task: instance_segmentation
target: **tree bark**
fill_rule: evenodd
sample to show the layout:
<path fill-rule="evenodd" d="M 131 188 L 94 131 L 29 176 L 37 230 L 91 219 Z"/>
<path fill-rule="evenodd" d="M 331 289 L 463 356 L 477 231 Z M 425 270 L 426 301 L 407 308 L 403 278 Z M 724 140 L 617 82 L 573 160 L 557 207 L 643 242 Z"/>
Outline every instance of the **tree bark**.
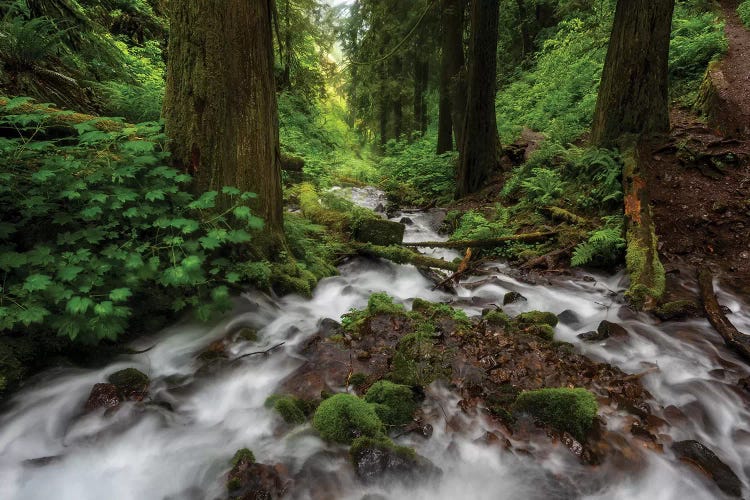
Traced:
<path fill-rule="evenodd" d="M 460 197 L 479 191 L 485 184 L 498 164 L 500 147 L 496 120 L 495 105 L 497 65 L 497 50 L 499 22 L 499 0 L 473 0 L 472 5 L 471 27 L 472 31 L 471 58 L 469 67 L 467 104 L 462 135 L 462 146 L 459 150 L 460 154 L 456 196 Z"/>
<path fill-rule="evenodd" d="M 738 331 L 736 327 L 731 323 L 723 312 L 715 294 L 713 283 L 713 275 L 709 270 L 704 268 L 699 273 L 699 283 L 701 298 L 705 313 L 711 324 L 724 340 L 726 345 L 734 350 L 743 357 L 746 361 L 750 361 L 750 336 Z"/>
<path fill-rule="evenodd" d="M 282 195 L 280 165 L 278 113 L 273 69 L 272 14 L 272 0 L 204 0 L 199 2 L 179 1 L 170 3 L 171 30 L 169 48 L 170 55 L 164 111 L 166 129 L 171 141 L 172 158 L 176 165 L 193 175 L 195 188 L 199 191 L 220 191 L 225 186 L 233 186 L 243 191 L 255 192 L 259 197 L 251 202 L 251 207 L 265 222 L 265 234 L 270 242 L 265 251 L 272 251 L 283 242 Z"/>
<path fill-rule="evenodd" d="M 618 0 L 613 28 L 603 73 L 593 122 L 592 135 L 593 143 L 600 146 L 612 146 L 624 134 L 648 135 L 669 131 L 668 74 L 668 60 L 672 17 L 675 0 Z"/>
<path fill-rule="evenodd" d="M 456 80 L 464 63 L 463 34 L 463 22 L 465 6 L 465 0 L 442 0 L 441 25 L 442 25 L 441 42 L 442 51 L 439 96 L 438 137 L 437 153 L 440 154 L 453 149 L 453 133 L 458 127 L 453 119 L 454 111 L 454 103 L 459 107 L 455 90 Z"/>
<path fill-rule="evenodd" d="M 425 101 L 425 94 L 427 90 L 429 78 L 429 62 L 417 53 L 414 65 L 414 100 L 413 104 L 414 110 L 414 128 L 422 134 L 426 133 L 428 119 L 426 102 Z"/>

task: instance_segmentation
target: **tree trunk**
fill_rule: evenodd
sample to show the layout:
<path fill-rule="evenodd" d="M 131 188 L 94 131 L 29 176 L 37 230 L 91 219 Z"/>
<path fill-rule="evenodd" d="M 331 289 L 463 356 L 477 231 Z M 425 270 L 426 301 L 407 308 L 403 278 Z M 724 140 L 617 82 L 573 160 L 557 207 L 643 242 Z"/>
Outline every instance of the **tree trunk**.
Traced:
<path fill-rule="evenodd" d="M 455 82 L 464 63 L 463 40 L 463 23 L 465 0 L 442 0 L 441 22 L 442 26 L 441 42 L 442 52 L 439 95 L 438 140 L 437 150 L 438 154 L 453 150 L 453 134 L 458 125 L 453 119 L 454 105 L 457 99 L 455 88 Z M 456 134 L 456 142 L 458 142 L 458 134 Z"/>
<path fill-rule="evenodd" d="M 519 28 L 521 36 L 521 59 L 525 58 L 532 50 L 532 39 L 528 24 L 528 12 L 526 4 L 526 0 L 516 0 L 519 16 Z"/>
<path fill-rule="evenodd" d="M 414 100 L 413 104 L 414 110 L 414 128 L 422 134 L 426 132 L 428 119 L 425 98 L 425 94 L 427 90 L 429 75 L 429 62 L 417 54 L 415 62 L 414 75 Z"/>
<path fill-rule="evenodd" d="M 500 147 L 496 120 L 495 105 L 497 65 L 497 51 L 499 15 L 499 0 L 473 0 L 471 24 L 472 30 L 471 57 L 468 78 L 468 89 L 466 115 L 464 119 L 462 146 L 459 150 L 460 154 L 457 187 L 457 197 L 480 191 L 498 164 Z"/>
<path fill-rule="evenodd" d="M 647 135 L 669 131 L 668 72 L 668 60 L 672 17 L 675 0 L 618 0 L 613 27 L 593 121 L 592 140 L 595 145 L 611 146 L 624 134 Z"/>
<path fill-rule="evenodd" d="M 401 137 L 403 130 L 403 102 L 401 85 L 404 79 L 402 75 L 403 71 L 403 61 L 401 57 L 397 55 L 392 58 L 392 76 L 397 83 L 399 84 L 390 86 L 394 91 L 391 97 L 392 101 L 393 117 L 393 138 L 398 141 Z"/>
<path fill-rule="evenodd" d="M 164 111 L 166 129 L 171 141 L 172 158 L 176 165 L 191 174 L 197 191 L 220 191 L 225 186 L 233 186 L 243 191 L 255 192 L 258 196 L 250 206 L 265 222 L 265 234 L 269 244 L 262 250 L 271 251 L 283 242 L 282 196 L 280 166 L 278 115 L 273 68 L 273 55 L 271 5 L 269 0 L 205 0 L 198 2 L 179 1 L 170 3 L 171 28 L 169 50 L 170 55 Z M 226 207 L 229 201 L 220 197 L 220 203 Z"/>

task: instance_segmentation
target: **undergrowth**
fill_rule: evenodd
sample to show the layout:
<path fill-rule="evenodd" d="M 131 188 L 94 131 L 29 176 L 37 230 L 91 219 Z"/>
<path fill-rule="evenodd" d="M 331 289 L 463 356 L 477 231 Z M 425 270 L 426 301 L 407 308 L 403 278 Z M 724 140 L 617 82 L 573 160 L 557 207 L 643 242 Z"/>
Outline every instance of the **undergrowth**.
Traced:
<path fill-rule="evenodd" d="M 750 30 L 750 0 L 744 0 L 738 7 L 737 12 L 741 20 L 746 27 Z"/>

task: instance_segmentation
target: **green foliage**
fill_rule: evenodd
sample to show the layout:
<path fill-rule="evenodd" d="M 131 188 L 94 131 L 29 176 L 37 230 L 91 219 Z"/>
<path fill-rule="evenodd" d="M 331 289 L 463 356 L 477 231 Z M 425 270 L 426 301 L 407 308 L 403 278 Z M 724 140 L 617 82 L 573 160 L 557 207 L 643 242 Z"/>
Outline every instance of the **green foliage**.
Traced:
<path fill-rule="evenodd" d="M 580 441 L 585 440 L 587 433 L 590 429 L 596 416 L 598 409 L 596 398 L 591 392 L 581 388 L 570 389 L 566 388 L 549 388 L 531 391 L 525 391 L 520 394 L 515 402 L 514 409 L 518 412 L 527 413 L 562 432 L 568 432 Z"/>
<path fill-rule="evenodd" d="M 521 314 L 514 318 L 515 321 L 520 324 L 531 325 L 538 324 L 547 325 L 551 327 L 557 326 L 558 322 L 558 318 L 554 313 L 538 311 L 530 311 Z"/>
<path fill-rule="evenodd" d="M 341 443 L 350 443 L 358 436 L 375 437 L 381 435 L 384 430 L 383 425 L 372 405 L 354 395 L 340 393 L 326 399 L 320 404 L 313 418 L 313 426 L 325 440 Z"/>
<path fill-rule="evenodd" d="M 494 326 L 505 327 L 509 326 L 511 323 L 511 318 L 507 314 L 500 310 L 493 310 L 483 315 L 483 320 L 489 324 Z"/>
<path fill-rule="evenodd" d="M 3 272 L 3 286 L 0 292 L 0 331 L 18 331 L 33 328 L 53 329 L 60 335 L 87 342 L 116 338 L 128 328 L 133 311 L 180 311 L 189 306 L 202 321 L 231 307 L 228 285 L 254 280 L 265 264 L 248 261 L 243 247 L 253 239 L 252 232 L 262 227 L 262 220 L 252 215 L 244 203 L 255 195 L 231 189 L 194 195 L 187 190 L 190 177 L 167 166 L 160 124 L 151 123 L 100 131 L 95 120 L 74 125 L 78 135 L 57 140 L 47 129 L 51 112 L 42 106 L 30 108 L 17 98 L 0 107 L 0 125 L 20 132 L 18 137 L 0 139 L 0 203 L 4 208 L 4 220 L 0 226 L 0 268 Z M 220 196 L 229 208 L 219 212 L 216 208 Z"/>
<path fill-rule="evenodd" d="M 595 148 L 585 149 L 570 147 L 566 153 L 569 162 L 566 171 L 566 176 L 576 183 L 577 198 L 576 203 L 581 209 L 611 209 L 621 206 L 623 197 L 622 188 L 622 159 L 616 151 Z"/>
<path fill-rule="evenodd" d="M 385 380 L 381 380 L 372 385 L 368 390 L 364 398 L 368 402 L 375 405 L 374 408 L 383 423 L 389 426 L 398 426 L 403 425 L 411 421 L 416 407 L 414 400 L 412 391 L 410 387 L 393 383 Z"/>
<path fill-rule="evenodd" d="M 237 451 L 233 457 L 231 461 L 231 466 L 236 467 L 242 463 L 249 464 L 249 465 L 255 463 L 255 457 L 252 451 L 247 448 L 244 448 Z"/>
<path fill-rule="evenodd" d="M 0 22 L 0 60 L 7 71 L 18 71 L 31 69 L 48 62 L 60 54 L 62 47 L 62 34 L 50 19 L 43 17 L 27 20 L 19 16 L 12 16 L 8 13 Z"/>
<path fill-rule="evenodd" d="M 750 0 L 744 0 L 738 7 L 737 12 L 744 25 L 750 30 Z"/>
<path fill-rule="evenodd" d="M 496 238 L 510 235 L 514 233 L 515 226 L 511 224 L 509 211 L 500 205 L 496 205 L 493 220 L 488 220 L 486 216 L 476 211 L 471 210 L 463 214 L 457 227 L 451 236 L 451 240 L 468 240 Z"/>
<path fill-rule="evenodd" d="M 526 194 L 528 198 L 533 199 L 536 204 L 541 205 L 549 204 L 556 200 L 563 193 L 565 185 L 557 171 L 545 168 L 532 168 L 530 176 L 521 182 L 521 186 L 526 190 Z"/>
<path fill-rule="evenodd" d="M 457 157 L 455 153 L 436 154 L 436 137 L 433 132 L 413 142 L 401 141 L 389 141 L 379 166 L 381 177 L 379 185 L 397 203 L 407 206 L 423 206 L 433 202 L 444 203 L 452 199 L 455 189 L 455 165 Z"/>
<path fill-rule="evenodd" d="M 388 378 L 397 383 L 412 386 L 426 387 L 435 380 L 449 378 L 450 370 L 444 352 L 437 347 L 435 340 L 435 325 L 429 321 L 423 321 L 416 324 L 414 331 L 403 336 L 398 342 L 392 363 L 392 370 Z"/>
<path fill-rule="evenodd" d="M 379 314 L 404 315 L 405 311 L 403 305 L 394 303 L 393 298 L 384 292 L 376 292 L 371 295 L 368 300 L 368 306 L 364 309 L 352 309 L 341 317 L 343 328 L 347 331 L 354 334 L 360 334 L 363 325 L 366 319 Z"/>
<path fill-rule="evenodd" d="M 616 262 L 621 261 L 626 244 L 623 234 L 623 229 L 624 221 L 622 216 L 618 215 L 603 218 L 605 223 L 603 227 L 590 233 L 588 241 L 580 244 L 574 249 L 571 265 L 576 266 L 592 265 L 605 267 L 610 266 Z"/>

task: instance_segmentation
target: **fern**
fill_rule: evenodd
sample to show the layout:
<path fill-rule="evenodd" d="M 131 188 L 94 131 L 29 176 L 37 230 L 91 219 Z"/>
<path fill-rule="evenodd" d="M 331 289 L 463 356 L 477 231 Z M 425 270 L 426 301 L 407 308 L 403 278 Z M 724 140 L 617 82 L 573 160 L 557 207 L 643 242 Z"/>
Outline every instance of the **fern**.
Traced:
<path fill-rule="evenodd" d="M 32 69 L 50 60 L 59 54 L 62 48 L 61 34 L 51 20 L 43 17 L 27 20 L 21 17 L 14 17 L 6 16 L 0 23 L 0 60 L 8 71 L 20 71 Z"/>
<path fill-rule="evenodd" d="M 526 190 L 528 198 L 533 198 L 534 202 L 540 205 L 545 205 L 550 203 L 562 194 L 564 189 L 565 184 L 557 171 L 552 170 L 545 168 L 533 168 L 531 177 L 521 182 L 521 186 Z"/>
<path fill-rule="evenodd" d="M 623 217 L 618 215 L 603 218 L 605 224 L 604 227 L 590 233 L 588 241 L 580 244 L 575 248 L 571 262 L 572 266 L 594 265 L 605 266 L 616 263 L 622 256 L 623 251 L 626 245 L 626 241 L 623 237 Z"/>

